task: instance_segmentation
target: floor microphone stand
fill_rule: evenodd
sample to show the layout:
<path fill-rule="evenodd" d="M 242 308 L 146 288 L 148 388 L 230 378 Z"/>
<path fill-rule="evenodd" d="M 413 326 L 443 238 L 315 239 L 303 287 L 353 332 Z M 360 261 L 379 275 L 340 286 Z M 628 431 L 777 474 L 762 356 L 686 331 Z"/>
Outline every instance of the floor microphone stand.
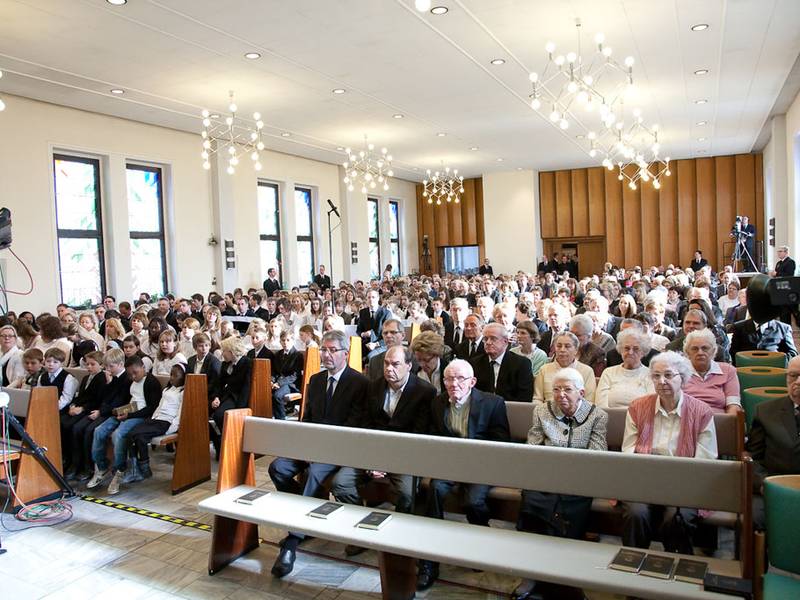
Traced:
<path fill-rule="evenodd" d="M 331 204 L 331 208 L 328 209 L 327 214 L 328 226 L 329 248 L 329 274 L 331 281 L 331 289 L 334 289 L 335 285 L 333 266 L 333 257 L 332 234 L 334 230 L 341 225 L 341 221 L 334 227 L 332 227 L 331 220 L 331 214 L 334 213 L 338 214 L 337 208 Z"/>

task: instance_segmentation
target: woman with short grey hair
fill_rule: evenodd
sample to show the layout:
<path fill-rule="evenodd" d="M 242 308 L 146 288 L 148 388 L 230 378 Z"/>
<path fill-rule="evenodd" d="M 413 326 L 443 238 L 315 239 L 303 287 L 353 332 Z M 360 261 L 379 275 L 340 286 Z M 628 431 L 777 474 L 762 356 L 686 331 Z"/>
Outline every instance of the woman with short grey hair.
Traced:
<path fill-rule="evenodd" d="M 690 361 L 692 369 L 690 378 L 683 388 L 686 393 L 706 403 L 714 412 L 734 414 L 742 410 L 740 395 L 740 387 L 736 369 L 732 365 L 714 360 L 717 350 L 716 335 L 708 328 L 689 332 L 683 342 L 683 351 Z"/>
<path fill-rule="evenodd" d="M 627 406 L 638 397 L 653 393 L 654 389 L 648 367 L 642 364 L 642 359 L 651 351 L 648 336 L 634 328 L 629 328 L 621 331 L 617 338 L 617 350 L 622 358 L 621 364 L 607 368 L 602 374 L 598 383 L 595 399 L 597 405 L 604 408 L 609 407 Z"/>

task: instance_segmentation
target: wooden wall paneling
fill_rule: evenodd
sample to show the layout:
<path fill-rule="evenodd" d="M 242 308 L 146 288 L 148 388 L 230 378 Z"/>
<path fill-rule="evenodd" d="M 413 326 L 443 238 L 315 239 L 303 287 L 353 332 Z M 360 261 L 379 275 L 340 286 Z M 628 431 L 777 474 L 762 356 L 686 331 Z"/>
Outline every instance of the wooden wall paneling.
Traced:
<path fill-rule="evenodd" d="M 428 235 L 428 245 L 431 259 L 430 263 L 432 272 L 436 272 L 438 267 L 438 254 L 436 249 L 437 245 L 436 241 L 435 214 L 434 210 L 435 206 L 428 203 L 427 199 L 422 197 L 423 186 L 418 184 L 417 189 L 418 215 L 419 247 L 420 263 L 420 268 L 422 272 L 423 263 L 422 259 L 423 253 L 422 243 L 425 235 Z M 359 260 L 367 260 L 363 257 L 359 257 Z"/>
<path fill-rule="evenodd" d="M 482 262 L 485 257 L 485 244 L 484 221 L 484 202 L 483 195 L 482 178 L 474 178 L 475 209 L 477 236 L 477 243 L 479 247 L 479 257 Z"/>
<path fill-rule="evenodd" d="M 540 196 L 540 220 L 541 234 L 542 238 L 550 238 L 557 237 L 556 222 L 557 213 L 556 208 L 555 172 L 543 172 L 539 174 Z"/>
<path fill-rule="evenodd" d="M 571 237 L 573 234 L 573 218 L 571 194 L 571 175 L 569 170 L 556 172 L 556 231 L 558 237 Z"/>
<path fill-rule="evenodd" d="M 461 210 L 462 240 L 464 245 L 478 245 L 475 188 L 475 179 L 470 179 L 463 182 L 465 191 L 461 199 Z"/>
<path fill-rule="evenodd" d="M 602 236 L 606 234 L 605 195 L 604 178 L 604 173 L 605 169 L 601 167 L 587 169 L 588 200 L 589 214 L 589 236 Z"/>
<path fill-rule="evenodd" d="M 464 245 L 463 239 L 462 226 L 462 207 L 460 202 L 457 204 L 452 201 L 448 203 L 443 201 L 446 205 L 447 217 L 448 221 L 449 245 L 456 246 Z M 444 204 L 441 208 L 445 208 Z"/>
<path fill-rule="evenodd" d="M 572 235 L 578 237 L 589 236 L 589 219 L 588 190 L 587 169 L 576 169 L 571 171 L 571 198 L 573 221 L 573 230 Z"/>
<path fill-rule="evenodd" d="M 659 240 L 661 263 L 665 266 L 669 264 L 680 264 L 678 245 L 677 226 L 678 205 L 677 200 L 677 172 L 676 163 L 671 163 L 671 176 L 665 176 L 661 178 L 661 188 L 659 192 L 659 201 L 660 205 L 659 214 Z"/>
<path fill-rule="evenodd" d="M 607 260 L 616 265 L 624 265 L 625 259 L 625 253 L 623 232 L 622 185 L 618 179 L 615 171 L 604 170 L 604 183 L 606 204 L 605 209 L 607 228 L 607 250 L 608 256 Z"/>
<path fill-rule="evenodd" d="M 765 221 L 764 195 L 763 170 L 763 154 L 755 154 L 755 162 L 754 166 L 755 180 L 756 212 L 755 216 L 756 236 L 756 240 L 764 240 L 764 250 L 765 254 L 764 258 L 766 261 L 766 255 L 769 251 L 768 247 L 769 243 L 768 225 Z"/>
<path fill-rule="evenodd" d="M 747 215 L 752 224 L 756 224 L 755 169 L 755 158 L 753 154 L 741 154 L 735 156 L 736 196 L 736 210 L 738 215 Z"/>
<path fill-rule="evenodd" d="M 676 165 L 678 193 L 678 227 L 675 233 L 678 237 L 679 262 L 683 265 L 688 265 L 698 244 L 697 229 L 696 169 L 694 160 L 689 159 L 685 160 L 678 160 Z"/>
<path fill-rule="evenodd" d="M 717 227 L 716 206 L 715 162 L 713 158 L 697 158 L 696 163 L 697 201 L 697 224 L 699 235 L 698 248 L 702 250 L 704 256 L 715 271 L 719 269 L 720 264 L 719 260 L 721 249 L 718 237 Z"/>
<path fill-rule="evenodd" d="M 642 225 L 641 202 L 641 185 L 636 184 L 636 189 L 631 189 L 627 182 L 622 181 L 622 198 L 623 220 L 620 228 L 624 239 L 624 264 L 629 266 L 642 265 Z M 635 168 L 630 168 L 626 171 L 630 176 L 635 172 Z"/>
<path fill-rule="evenodd" d="M 716 183 L 715 188 L 717 219 L 716 225 L 717 243 L 720 253 L 720 264 L 730 264 L 730 254 L 732 250 L 730 246 L 726 247 L 723 243 L 731 241 L 729 234 L 734 222 L 736 214 L 736 191 L 735 156 L 720 156 L 714 158 Z M 725 247 L 728 252 L 722 252 Z"/>
<path fill-rule="evenodd" d="M 650 266 L 661 264 L 660 260 L 659 225 L 659 191 L 652 186 L 652 182 L 648 182 L 640 185 L 641 195 L 641 231 L 642 253 L 642 267 L 646 269 Z"/>

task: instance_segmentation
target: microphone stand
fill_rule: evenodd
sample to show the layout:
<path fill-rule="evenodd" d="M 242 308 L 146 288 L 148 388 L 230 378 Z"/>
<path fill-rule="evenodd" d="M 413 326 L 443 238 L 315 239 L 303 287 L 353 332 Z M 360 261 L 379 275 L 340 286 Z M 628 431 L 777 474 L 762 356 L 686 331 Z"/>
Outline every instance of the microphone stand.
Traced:
<path fill-rule="evenodd" d="M 329 247 L 329 276 L 331 280 L 331 291 L 335 288 L 335 283 L 333 273 L 333 258 L 332 235 L 334 229 L 338 228 L 341 224 L 341 219 L 336 206 L 332 204 L 331 200 L 329 198 L 328 203 L 330 207 L 327 212 Z M 331 213 L 336 213 L 340 220 L 338 224 L 334 227 L 332 227 L 331 220 Z"/>

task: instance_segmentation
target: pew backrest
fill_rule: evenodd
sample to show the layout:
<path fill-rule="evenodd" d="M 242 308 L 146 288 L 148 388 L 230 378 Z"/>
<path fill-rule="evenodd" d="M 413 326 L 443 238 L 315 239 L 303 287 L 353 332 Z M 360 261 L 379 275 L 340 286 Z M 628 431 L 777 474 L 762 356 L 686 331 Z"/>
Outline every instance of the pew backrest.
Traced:
<path fill-rule="evenodd" d="M 10 388 L 4 388 L 4 391 L 7 392 L 10 398 L 9 408 L 11 413 L 16 417 L 26 417 L 28 412 L 31 392 L 30 390 L 22 390 Z"/>

